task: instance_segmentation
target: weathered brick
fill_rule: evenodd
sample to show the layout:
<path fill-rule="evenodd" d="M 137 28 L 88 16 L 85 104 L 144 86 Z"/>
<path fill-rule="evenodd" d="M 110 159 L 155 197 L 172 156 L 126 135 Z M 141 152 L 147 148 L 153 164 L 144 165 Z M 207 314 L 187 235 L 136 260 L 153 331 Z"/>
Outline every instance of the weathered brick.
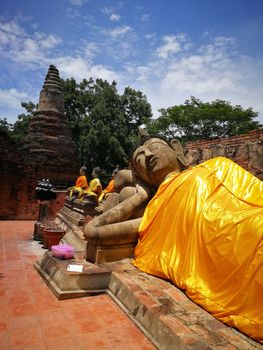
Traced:
<path fill-rule="evenodd" d="M 218 345 L 222 344 L 223 346 L 226 342 L 225 339 L 221 337 L 214 331 L 212 331 L 200 324 L 195 324 L 190 326 L 191 330 L 192 330 L 203 339 L 203 340 L 211 345 Z"/>
<path fill-rule="evenodd" d="M 161 304 L 155 299 L 157 298 L 152 297 L 151 294 L 148 293 L 144 291 L 139 291 L 141 292 L 135 292 L 134 294 L 136 298 L 138 301 L 139 302 L 145 305 L 145 307 L 149 309 L 152 308 L 152 307 Z"/>
<path fill-rule="evenodd" d="M 195 333 L 181 321 L 176 318 L 172 316 L 164 316 L 162 317 L 161 318 L 162 322 L 168 326 L 175 334 L 179 336 L 183 336 L 186 334 L 190 335 L 193 337 L 191 338 L 190 337 L 188 338 L 189 340 L 187 341 L 191 342 L 190 338 L 194 343 L 197 339 L 195 336 Z"/>
<path fill-rule="evenodd" d="M 234 346 L 238 349 L 246 350 L 257 349 L 263 349 L 263 345 L 252 340 L 247 337 L 241 333 L 231 328 L 226 326 L 226 327 L 219 329 L 218 330 L 218 334 L 223 338 L 227 340 L 230 344 Z"/>

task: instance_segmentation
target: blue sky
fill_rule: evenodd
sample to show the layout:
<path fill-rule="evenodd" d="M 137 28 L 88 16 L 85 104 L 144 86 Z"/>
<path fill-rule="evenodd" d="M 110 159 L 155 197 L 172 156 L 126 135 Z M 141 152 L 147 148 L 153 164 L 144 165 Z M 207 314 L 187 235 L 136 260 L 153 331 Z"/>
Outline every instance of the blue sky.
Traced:
<path fill-rule="evenodd" d="M 0 118 L 6 117 L 11 124 L 24 109 L 20 107 L 21 101 L 32 101 L 36 103 L 49 65 L 54 64 L 59 69 L 61 78 L 73 77 L 78 81 L 92 77 L 116 81 L 119 94 L 126 85 L 139 90 L 145 94 L 152 106 L 154 117 L 159 116 L 158 109 L 181 104 L 192 95 L 206 102 L 219 98 L 230 102 L 234 105 L 238 104 L 245 108 L 251 107 L 259 113 L 259 120 L 263 123 L 263 0 L 125 0 L 121 1 L 103 0 L 0 0 Z"/>

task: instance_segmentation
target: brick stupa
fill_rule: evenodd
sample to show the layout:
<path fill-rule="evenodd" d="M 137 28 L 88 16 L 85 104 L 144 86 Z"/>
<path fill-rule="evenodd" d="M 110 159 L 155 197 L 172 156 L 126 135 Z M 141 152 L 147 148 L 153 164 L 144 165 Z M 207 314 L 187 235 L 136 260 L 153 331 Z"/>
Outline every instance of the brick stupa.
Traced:
<path fill-rule="evenodd" d="M 38 109 L 34 114 L 29 125 L 29 132 L 27 140 L 27 150 L 28 154 L 27 161 L 28 166 L 32 167 L 32 173 L 40 179 L 47 177 L 54 182 L 68 181 L 72 181 L 78 173 L 79 164 L 77 159 L 76 148 L 72 138 L 71 132 L 67 124 L 66 116 L 64 113 L 64 95 L 58 69 L 55 66 L 51 65 L 48 70 L 44 83 L 43 88 L 40 93 Z"/>

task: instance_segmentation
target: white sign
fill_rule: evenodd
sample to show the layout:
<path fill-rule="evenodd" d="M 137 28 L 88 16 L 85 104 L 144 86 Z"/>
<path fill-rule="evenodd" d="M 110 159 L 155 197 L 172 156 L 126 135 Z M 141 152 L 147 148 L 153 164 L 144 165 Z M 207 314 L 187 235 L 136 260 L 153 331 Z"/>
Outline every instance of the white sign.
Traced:
<path fill-rule="evenodd" d="M 83 265 L 77 265 L 69 264 L 67 268 L 67 271 L 72 272 L 82 272 L 83 270 Z"/>

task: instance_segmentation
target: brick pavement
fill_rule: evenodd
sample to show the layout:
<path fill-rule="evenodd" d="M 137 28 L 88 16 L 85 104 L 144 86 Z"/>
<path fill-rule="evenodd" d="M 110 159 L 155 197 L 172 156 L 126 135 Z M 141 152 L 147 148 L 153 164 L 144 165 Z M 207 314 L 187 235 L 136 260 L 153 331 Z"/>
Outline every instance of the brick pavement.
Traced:
<path fill-rule="evenodd" d="M 0 276 L 0 350 L 7 350 L 61 350 L 95 349 L 128 350 L 151 350 L 156 348 L 150 341 L 107 294 L 90 297 L 60 301 L 52 294 L 33 267 L 33 263 L 42 255 L 43 251 L 38 243 L 32 240 L 33 221 L 0 221 L 0 273 L 4 275 Z"/>
<path fill-rule="evenodd" d="M 120 262 L 106 264 L 112 271 L 108 294 L 62 301 L 57 300 L 34 269 L 33 265 L 43 253 L 39 244 L 31 239 L 34 221 L 1 221 L 0 226 L 0 273 L 4 273 L 0 280 L 0 350 L 19 349 L 52 349 L 79 350 L 86 349 L 147 350 L 156 348 L 135 325 L 139 325 L 154 342 L 159 349 L 170 350 L 263 350 L 263 346 L 230 327 L 226 326 L 190 300 L 180 290 L 170 283 L 161 279 L 146 274 L 133 267 L 128 259 Z"/>

